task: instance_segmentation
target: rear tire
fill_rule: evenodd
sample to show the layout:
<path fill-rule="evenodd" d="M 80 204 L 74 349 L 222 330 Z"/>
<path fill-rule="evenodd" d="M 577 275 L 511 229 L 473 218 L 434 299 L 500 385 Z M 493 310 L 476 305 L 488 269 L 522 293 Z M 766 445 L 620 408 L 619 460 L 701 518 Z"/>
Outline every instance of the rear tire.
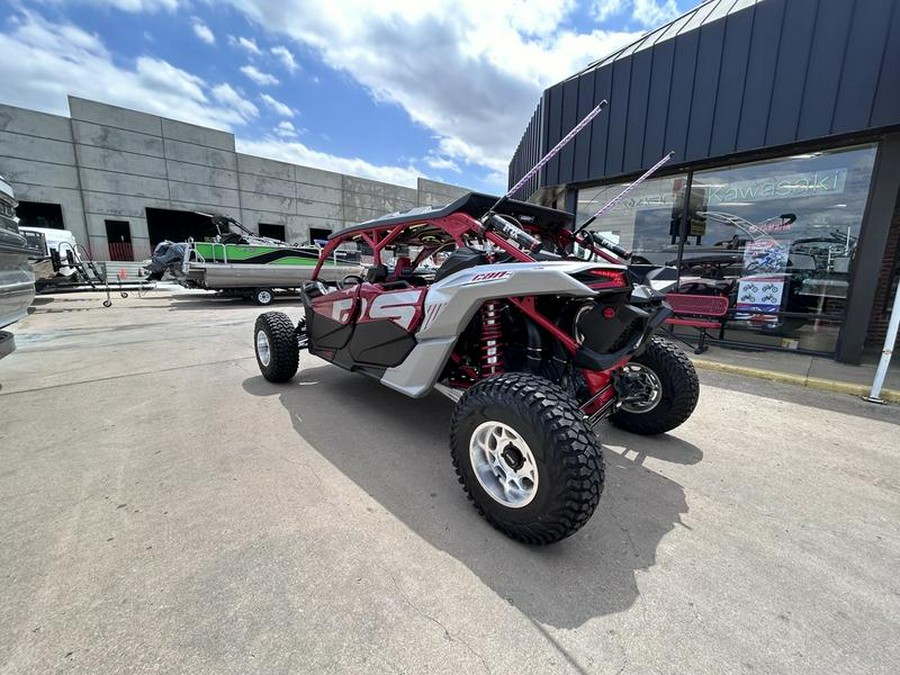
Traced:
<path fill-rule="evenodd" d="M 542 378 L 523 373 L 508 373 L 485 379 L 468 389 L 457 404 L 451 422 L 451 455 L 459 480 L 478 511 L 496 528 L 511 538 L 528 544 L 543 545 L 555 543 L 573 534 L 590 519 L 599 502 L 604 480 L 604 466 L 600 442 L 587 426 L 575 402 L 558 386 Z"/>
<path fill-rule="evenodd" d="M 280 383 L 290 380 L 297 373 L 299 362 L 299 347 L 295 328 L 288 316 L 280 312 L 268 312 L 258 317 L 255 324 L 254 340 L 256 359 L 261 372 L 265 379 L 271 382 Z"/>
<path fill-rule="evenodd" d="M 629 365 L 634 364 L 644 372 L 655 378 L 659 389 L 659 399 L 653 407 L 643 412 L 639 411 L 636 406 L 630 410 L 622 407 L 609 417 L 612 424 L 624 430 L 641 435 L 654 435 L 667 432 L 677 427 L 687 420 L 695 409 L 699 395 L 699 381 L 692 362 L 677 346 L 660 337 L 654 337 L 643 352 L 629 361 Z"/>

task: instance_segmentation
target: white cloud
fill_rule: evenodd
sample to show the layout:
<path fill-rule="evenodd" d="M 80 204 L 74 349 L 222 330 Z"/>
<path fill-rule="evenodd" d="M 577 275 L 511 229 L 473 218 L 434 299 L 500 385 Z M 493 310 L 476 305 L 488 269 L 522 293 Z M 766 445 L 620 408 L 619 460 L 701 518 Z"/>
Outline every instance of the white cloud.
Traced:
<path fill-rule="evenodd" d="M 229 45 L 239 47 L 245 50 L 252 55 L 260 55 L 261 51 L 255 41 L 255 40 L 241 36 L 237 37 L 229 34 L 228 39 Z"/>
<path fill-rule="evenodd" d="M 438 170 L 450 170 L 458 173 L 462 172 L 457 163 L 446 157 L 431 153 L 425 159 L 426 164 L 432 168 Z"/>
<path fill-rule="evenodd" d="M 141 12 L 151 12 L 162 10 L 172 12 L 179 8 L 179 0 L 89 0 L 89 4 L 104 6 L 109 6 L 123 11 L 136 13 Z"/>
<path fill-rule="evenodd" d="M 265 93 L 260 95 L 260 99 L 277 114 L 284 117 L 294 118 L 294 110 L 284 103 Z"/>
<path fill-rule="evenodd" d="M 238 140 L 236 144 L 239 152 L 356 176 L 409 187 L 416 187 L 418 176 L 426 177 L 411 164 L 405 167 L 400 166 L 377 165 L 359 158 L 340 157 L 312 149 L 297 141 L 287 142 L 271 138 L 256 141 Z"/>
<path fill-rule="evenodd" d="M 496 189 L 498 194 L 503 194 L 507 191 L 508 185 L 508 174 L 506 170 L 502 171 L 491 172 L 486 175 L 482 179 L 486 186 Z"/>
<path fill-rule="evenodd" d="M 277 85 L 279 81 L 276 77 L 268 73 L 261 71 L 252 65 L 247 65 L 240 68 L 240 71 L 258 85 L 261 86 Z"/>
<path fill-rule="evenodd" d="M 236 110 L 244 119 L 249 120 L 257 117 L 259 112 L 257 106 L 250 101 L 246 99 L 230 85 L 226 83 L 222 83 L 212 88 L 211 92 L 215 100 Z"/>
<path fill-rule="evenodd" d="M 215 44 L 215 36 L 212 31 L 202 20 L 197 17 L 192 17 L 191 21 L 195 35 L 202 41 L 210 45 Z"/>
<path fill-rule="evenodd" d="M 655 28 L 671 20 L 681 14 L 677 6 L 676 0 L 594 0 L 591 6 L 591 11 L 594 17 L 598 22 L 602 22 L 614 16 L 622 14 L 626 9 L 630 7 L 630 18 L 637 23 L 647 28 Z M 693 0 L 699 2 L 703 0 Z"/>
<path fill-rule="evenodd" d="M 415 123 L 433 131 L 439 139 L 438 152 L 447 159 L 477 164 L 503 173 L 544 88 L 637 38 L 638 33 L 599 31 L 580 32 L 568 27 L 575 0 L 544 0 L 535 3 L 518 0 L 458 0 L 451 5 L 403 0 L 343 0 L 340 4 L 318 0 L 228 0 L 271 34 L 282 34 L 315 50 L 327 65 L 347 73 L 368 90 L 375 100 L 399 105 Z"/>
<path fill-rule="evenodd" d="M 220 98 L 224 90 L 210 87 L 203 79 L 158 58 L 143 56 L 128 65 L 117 64 L 99 38 L 69 23 L 53 23 L 27 10 L 11 19 L 8 31 L 0 33 L 0 54 L 16 54 L 16 59 L 0 59 L 0 82 L 16 82 L 16 86 L 4 88 L 3 102 L 28 108 L 67 115 L 67 94 L 101 101 L 202 125 L 228 130 L 244 124 L 253 115 L 251 109 Z"/>
<path fill-rule="evenodd" d="M 272 54 L 278 57 L 284 67 L 292 74 L 297 71 L 299 67 L 291 51 L 284 46 L 279 45 L 271 49 Z"/>
<path fill-rule="evenodd" d="M 622 11 L 625 7 L 627 0 L 595 0 L 592 6 L 592 12 L 597 21 L 604 21 L 612 16 L 616 15 Z"/>
<path fill-rule="evenodd" d="M 281 138 L 292 139 L 297 137 L 298 133 L 295 127 L 290 121 L 284 120 L 278 124 L 275 130 L 276 135 Z"/>
<path fill-rule="evenodd" d="M 649 28 L 654 28 L 673 19 L 681 14 L 676 4 L 675 0 L 633 0 L 633 9 L 632 18 L 645 26 Z"/>

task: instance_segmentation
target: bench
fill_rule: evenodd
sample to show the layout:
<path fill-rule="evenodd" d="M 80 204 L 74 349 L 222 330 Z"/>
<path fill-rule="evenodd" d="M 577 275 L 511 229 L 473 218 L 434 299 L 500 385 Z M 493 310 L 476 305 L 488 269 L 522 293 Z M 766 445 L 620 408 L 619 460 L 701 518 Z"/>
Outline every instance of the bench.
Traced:
<path fill-rule="evenodd" d="M 698 329 L 700 333 L 699 341 L 694 354 L 702 354 L 708 347 L 706 341 L 708 329 L 718 329 L 718 339 L 723 339 L 725 319 L 729 308 L 729 299 L 723 296 L 668 293 L 665 300 L 672 308 L 674 312 L 673 316 L 665 320 L 665 324 L 672 326 L 688 326 Z M 670 328 L 669 332 L 678 339 L 674 332 Z"/>

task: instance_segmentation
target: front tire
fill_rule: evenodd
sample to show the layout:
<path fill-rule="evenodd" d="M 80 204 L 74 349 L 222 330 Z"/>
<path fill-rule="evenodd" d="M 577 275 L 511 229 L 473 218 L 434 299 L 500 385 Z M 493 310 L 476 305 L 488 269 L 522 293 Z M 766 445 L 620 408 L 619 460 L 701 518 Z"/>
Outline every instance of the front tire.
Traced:
<path fill-rule="evenodd" d="M 600 442 L 587 426 L 577 405 L 561 388 L 542 378 L 527 374 L 508 373 L 485 379 L 468 389 L 457 404 L 451 422 L 451 455 L 459 480 L 478 511 L 496 528 L 511 538 L 528 544 L 543 545 L 557 542 L 573 534 L 589 520 L 598 504 L 604 481 L 604 467 Z"/>
<path fill-rule="evenodd" d="M 297 373 L 299 362 L 299 348 L 295 328 L 288 316 L 280 312 L 268 312 L 258 317 L 255 324 L 254 343 L 257 363 L 264 378 L 270 382 L 281 383 L 289 380 Z"/>
<path fill-rule="evenodd" d="M 631 359 L 624 369 L 632 375 L 643 379 L 648 393 L 646 400 L 626 403 L 610 416 L 611 423 L 621 429 L 641 435 L 654 435 L 667 432 L 677 427 L 687 420 L 695 409 L 699 395 L 699 381 L 692 362 L 677 346 L 660 337 L 654 337 L 640 355 Z"/>

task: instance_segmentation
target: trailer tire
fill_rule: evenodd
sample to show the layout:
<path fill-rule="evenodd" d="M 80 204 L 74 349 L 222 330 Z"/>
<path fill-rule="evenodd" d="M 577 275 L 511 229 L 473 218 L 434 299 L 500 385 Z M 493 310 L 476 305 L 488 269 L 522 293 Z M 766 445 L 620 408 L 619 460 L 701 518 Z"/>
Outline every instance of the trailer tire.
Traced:
<path fill-rule="evenodd" d="M 299 347 L 295 328 L 288 316 L 280 312 L 266 312 L 257 318 L 254 331 L 254 341 L 256 360 L 263 377 L 269 382 L 280 383 L 287 382 L 296 374 L 299 364 Z"/>
<path fill-rule="evenodd" d="M 268 288 L 257 288 L 251 293 L 251 298 L 255 304 L 262 306 L 267 306 L 271 304 L 274 298 L 274 292 Z"/>
<path fill-rule="evenodd" d="M 654 337 L 643 352 L 629 361 L 626 370 L 630 366 L 652 380 L 654 386 L 658 388 L 657 400 L 643 412 L 638 405 L 630 407 L 624 405 L 610 416 L 610 422 L 621 429 L 641 435 L 654 435 L 668 432 L 685 422 L 695 409 L 699 396 L 699 380 L 692 362 L 676 345 L 660 337 Z"/>
<path fill-rule="evenodd" d="M 600 441 L 585 423 L 583 415 L 571 397 L 551 381 L 526 373 L 507 373 L 482 380 L 468 389 L 457 404 L 451 422 L 451 455 L 459 481 L 476 508 L 493 526 L 511 538 L 531 545 L 544 545 L 557 542 L 573 534 L 589 520 L 597 507 L 604 484 L 604 466 Z"/>

